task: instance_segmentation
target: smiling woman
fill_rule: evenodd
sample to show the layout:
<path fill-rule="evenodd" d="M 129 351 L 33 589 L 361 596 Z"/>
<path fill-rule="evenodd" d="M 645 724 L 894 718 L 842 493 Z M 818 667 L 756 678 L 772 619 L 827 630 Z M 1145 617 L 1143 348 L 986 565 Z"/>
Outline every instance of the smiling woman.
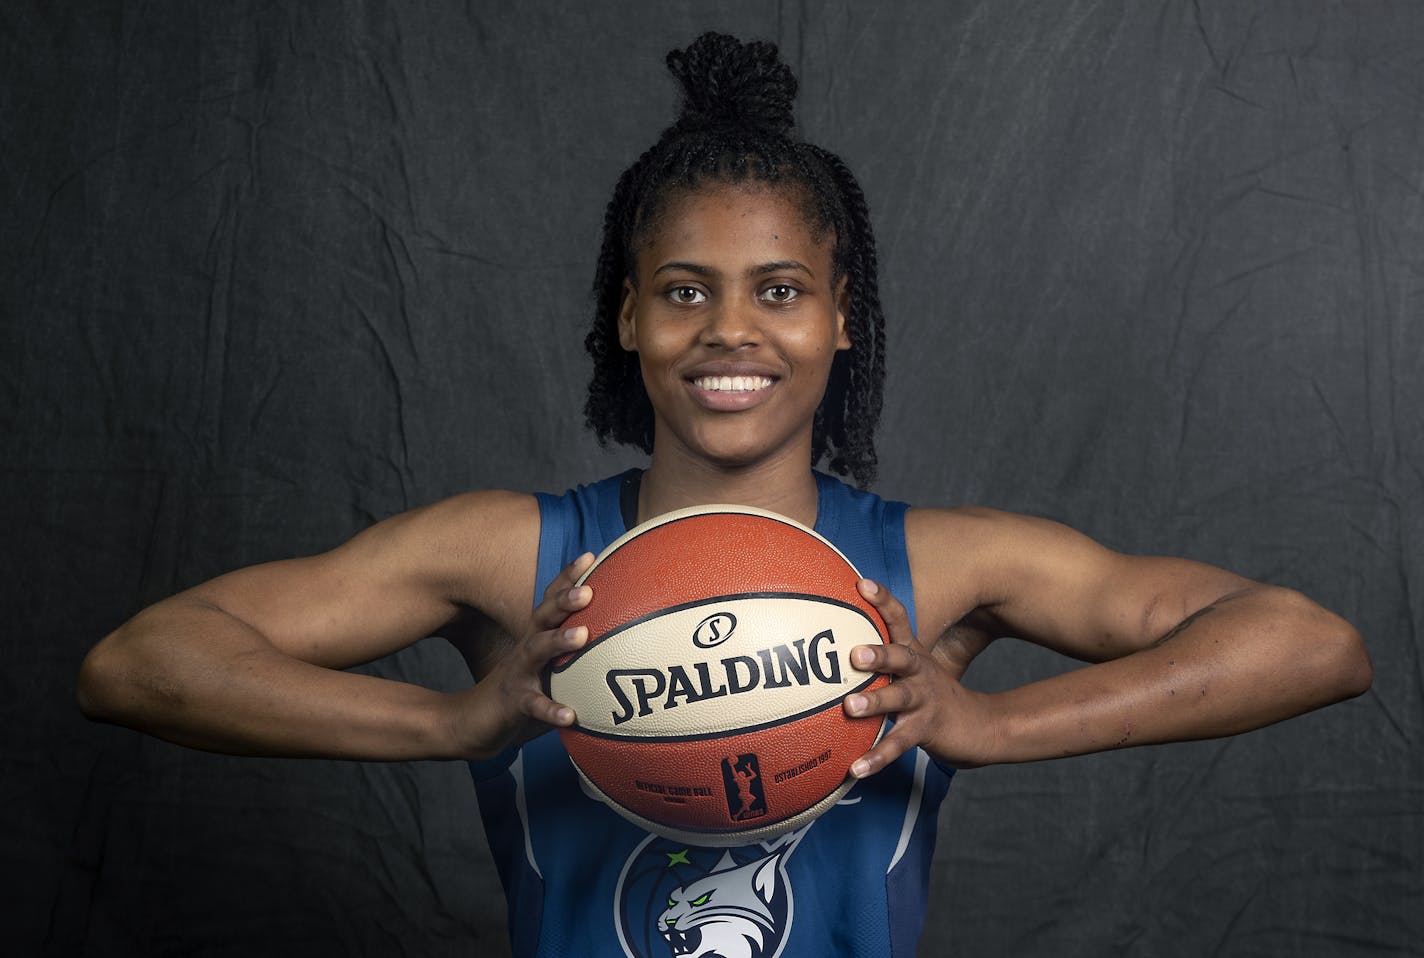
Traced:
<path fill-rule="evenodd" d="M 839 158 L 794 136 L 791 103 L 797 83 L 773 46 L 709 33 L 667 59 L 685 94 L 680 117 L 618 181 L 606 218 L 588 349 L 596 362 L 585 413 L 598 436 L 652 453 L 647 466 L 557 495 L 473 492 L 384 520 L 325 555 L 240 569 L 153 605 L 101 641 L 85 659 L 78 692 L 85 712 L 196 747 L 247 754 L 470 761 L 488 837 L 505 886 L 515 950 L 522 955 L 649 956 L 653 955 L 912 956 L 929 904 L 927 877 L 940 804 L 956 769 L 1242 732 L 1360 693 L 1371 684 L 1371 664 L 1353 627 L 1301 595 L 1192 561 L 1120 555 L 1057 523 L 984 509 L 911 508 L 870 493 L 884 364 L 875 246 L 860 186 Z M 580 718 L 542 684 L 547 664 L 588 644 L 588 629 L 564 623 L 593 599 L 577 581 L 597 553 L 639 522 L 712 502 L 754 507 L 796 518 L 835 545 L 865 577 L 854 588 L 882 616 L 891 642 L 854 647 L 851 664 L 895 681 L 856 689 L 837 703 L 853 719 L 896 716 L 892 728 L 851 765 L 850 792 L 822 817 L 775 840 L 722 850 L 657 838 L 586 795 L 556 733 Z M 1091 665 L 991 694 L 968 690 L 959 679 L 991 639 L 1022 638 Z M 474 685 L 444 693 L 344 670 L 438 633 L 464 654 Z M 729 795 L 752 796 L 758 762 L 725 755 Z M 815 470 L 822 461 L 862 489 Z"/>

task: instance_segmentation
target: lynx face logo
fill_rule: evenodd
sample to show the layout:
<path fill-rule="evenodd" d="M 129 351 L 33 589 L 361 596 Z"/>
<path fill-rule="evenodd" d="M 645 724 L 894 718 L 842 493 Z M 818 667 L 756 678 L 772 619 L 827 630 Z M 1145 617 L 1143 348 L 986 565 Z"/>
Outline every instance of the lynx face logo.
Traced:
<path fill-rule="evenodd" d="M 727 853 L 711 873 L 685 886 L 674 889 L 667 898 L 667 907 L 657 919 L 657 929 L 676 956 L 696 957 L 717 955 L 723 958 L 756 958 L 768 954 L 768 941 L 776 939 L 779 930 L 771 907 L 777 896 L 780 875 L 778 868 L 781 852 L 738 866 Z"/>
<path fill-rule="evenodd" d="M 769 842 L 725 850 L 697 847 L 650 835 L 632 852 L 621 874 L 617 892 L 618 934 L 625 953 L 632 958 L 774 958 L 781 952 L 793 922 L 793 894 L 785 869 L 787 862 L 809 826 Z"/>

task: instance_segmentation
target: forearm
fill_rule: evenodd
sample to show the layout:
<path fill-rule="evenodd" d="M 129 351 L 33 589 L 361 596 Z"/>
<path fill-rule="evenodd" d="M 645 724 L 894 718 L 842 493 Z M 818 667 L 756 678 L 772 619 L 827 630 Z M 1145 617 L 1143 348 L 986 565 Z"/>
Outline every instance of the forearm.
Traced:
<path fill-rule="evenodd" d="M 1362 693 L 1370 684 L 1370 666 L 1357 633 L 1347 623 L 1292 591 L 1259 586 L 1244 594 L 1208 606 L 1149 649 L 987 697 L 994 729 L 992 762 L 1021 762 L 1160 742 L 1225 736 L 1259 727 Z"/>
<path fill-rule="evenodd" d="M 456 752 L 449 730 L 449 695 L 400 682 L 315 666 L 279 651 L 257 631 L 221 611 L 198 603 L 169 602 L 140 614 L 93 649 L 81 669 L 78 692 L 81 707 L 90 718 L 128 726 L 185 746 L 234 754 L 396 760 L 453 757 Z"/>

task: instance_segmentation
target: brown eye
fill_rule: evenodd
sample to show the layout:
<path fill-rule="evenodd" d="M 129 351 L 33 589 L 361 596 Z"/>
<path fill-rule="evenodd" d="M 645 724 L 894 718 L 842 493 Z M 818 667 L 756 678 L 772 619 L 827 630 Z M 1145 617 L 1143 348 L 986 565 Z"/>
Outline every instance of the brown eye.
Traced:
<path fill-rule="evenodd" d="M 686 286 L 678 286 L 669 291 L 669 295 L 672 301 L 679 305 L 696 305 L 705 301 L 705 295 L 698 287 Z"/>
<path fill-rule="evenodd" d="M 783 304 L 791 302 L 799 295 L 799 291 L 793 287 L 785 284 L 778 284 L 769 287 L 762 292 L 762 299 L 775 304 Z"/>

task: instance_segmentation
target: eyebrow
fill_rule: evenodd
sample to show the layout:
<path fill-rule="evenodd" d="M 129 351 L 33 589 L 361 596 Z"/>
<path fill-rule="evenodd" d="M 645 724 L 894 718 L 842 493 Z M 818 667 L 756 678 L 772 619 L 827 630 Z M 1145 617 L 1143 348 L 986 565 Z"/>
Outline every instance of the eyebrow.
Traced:
<path fill-rule="evenodd" d="M 799 271 L 814 277 L 813 271 L 802 262 L 791 260 L 781 260 L 757 265 L 748 271 L 748 275 L 756 276 L 785 271 Z M 715 275 L 717 271 L 705 265 L 682 261 L 674 261 L 663 264 L 654 271 L 653 277 L 667 271 L 684 271 L 700 276 L 709 277 Z"/>

